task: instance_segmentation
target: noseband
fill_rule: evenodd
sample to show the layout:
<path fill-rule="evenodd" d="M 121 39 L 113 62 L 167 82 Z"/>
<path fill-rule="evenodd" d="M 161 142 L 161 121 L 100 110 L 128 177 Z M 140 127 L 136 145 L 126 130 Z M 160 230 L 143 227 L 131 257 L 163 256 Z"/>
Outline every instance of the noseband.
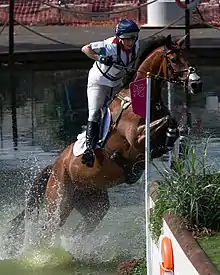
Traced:
<path fill-rule="evenodd" d="M 175 70 L 172 65 L 172 62 L 175 62 L 175 60 L 172 61 L 172 59 L 168 58 L 168 55 L 173 53 L 180 52 L 181 52 L 181 50 L 180 48 L 176 48 L 169 50 L 167 50 L 166 45 L 163 50 L 163 56 L 165 57 L 166 61 L 166 76 L 164 76 L 168 79 L 169 77 L 169 71 L 171 72 L 173 77 L 170 79 L 169 80 L 172 83 L 178 84 L 185 87 L 189 80 L 190 74 L 195 73 L 196 73 L 196 68 L 194 67 L 190 67 L 187 69 L 186 69 L 179 71 L 175 71 Z M 181 80 L 179 77 L 183 75 L 185 73 L 187 73 L 187 77 L 186 77 L 185 81 Z"/>

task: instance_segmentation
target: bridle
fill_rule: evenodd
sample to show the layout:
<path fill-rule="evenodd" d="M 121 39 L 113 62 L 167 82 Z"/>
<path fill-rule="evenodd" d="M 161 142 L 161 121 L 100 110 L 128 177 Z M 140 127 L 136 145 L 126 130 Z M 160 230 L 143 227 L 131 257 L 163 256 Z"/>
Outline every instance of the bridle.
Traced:
<path fill-rule="evenodd" d="M 196 68 L 191 66 L 188 68 L 180 71 L 176 71 L 173 65 L 174 60 L 170 59 L 168 56 L 173 53 L 182 52 L 182 49 L 180 48 L 176 48 L 178 47 L 174 45 L 175 48 L 169 50 L 168 51 L 166 46 L 164 46 L 163 51 L 163 55 L 166 61 L 166 74 L 165 76 L 168 81 L 185 87 L 188 83 L 190 74 L 195 73 L 196 73 Z M 185 73 L 187 73 L 186 79 L 185 80 L 181 80 L 179 77 L 183 75 Z M 169 72 L 171 72 L 172 76 L 173 77 L 169 78 Z"/>

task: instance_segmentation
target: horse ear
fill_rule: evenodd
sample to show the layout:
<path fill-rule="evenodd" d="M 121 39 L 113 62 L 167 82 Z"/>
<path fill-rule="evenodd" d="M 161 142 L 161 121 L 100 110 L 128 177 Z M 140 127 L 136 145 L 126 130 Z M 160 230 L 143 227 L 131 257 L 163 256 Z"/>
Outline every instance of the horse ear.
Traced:
<path fill-rule="evenodd" d="M 169 45 L 173 44 L 172 37 L 170 33 L 166 38 L 167 45 Z"/>
<path fill-rule="evenodd" d="M 185 40 L 188 35 L 187 33 L 186 35 L 181 38 L 177 41 L 177 45 L 181 48 L 182 47 L 184 42 L 185 42 Z"/>
<path fill-rule="evenodd" d="M 171 49 L 173 44 L 172 37 L 170 33 L 166 38 L 166 47 L 169 49 Z"/>

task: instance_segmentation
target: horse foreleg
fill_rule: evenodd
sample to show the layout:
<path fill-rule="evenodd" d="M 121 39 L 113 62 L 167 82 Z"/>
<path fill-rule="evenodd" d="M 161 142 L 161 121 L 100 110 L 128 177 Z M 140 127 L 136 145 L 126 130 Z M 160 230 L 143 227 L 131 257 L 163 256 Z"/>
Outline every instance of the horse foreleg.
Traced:
<path fill-rule="evenodd" d="M 140 153 L 140 159 L 136 159 L 135 161 L 131 161 L 129 162 L 124 158 L 123 158 L 119 152 L 115 152 L 110 156 L 111 160 L 115 161 L 116 164 L 121 168 L 122 168 L 124 175 L 124 180 L 126 184 L 133 184 L 137 182 L 140 178 L 144 170 L 145 166 L 145 164 L 142 156 Z"/>
<path fill-rule="evenodd" d="M 97 226 L 102 220 L 106 214 L 110 206 L 110 204 L 107 189 L 99 190 L 101 189 L 85 189 L 83 190 L 79 190 L 81 191 L 75 193 L 74 198 L 75 196 L 75 209 L 82 215 L 83 219 L 83 221 L 78 224 L 75 230 L 76 235 L 79 231 L 82 237 L 83 236 L 90 234 Z"/>
<path fill-rule="evenodd" d="M 52 165 L 49 165 L 40 172 L 34 180 L 34 181 L 30 183 L 30 187 L 27 193 L 26 205 L 26 209 L 24 209 L 14 218 L 9 222 L 10 226 L 10 228 L 8 232 L 8 238 L 11 238 L 18 235 L 17 231 L 20 226 L 22 230 L 23 233 L 25 229 L 24 219 L 35 220 L 38 218 L 39 210 L 44 198 L 48 179 L 49 179 L 52 167 Z M 34 211 L 35 209 L 36 211 L 37 216 L 33 215 L 32 215 Z"/>
<path fill-rule="evenodd" d="M 57 173 L 52 173 L 49 180 L 47 185 L 46 196 L 47 207 L 48 219 L 48 223 L 46 227 L 47 231 L 52 235 L 53 235 L 58 232 L 61 226 L 63 226 L 66 220 L 70 214 L 74 206 L 73 201 L 71 196 L 71 192 L 69 192 L 70 182 L 68 179 L 67 175 L 65 175 L 65 173 L 64 168 L 59 174 Z"/>
<path fill-rule="evenodd" d="M 39 175 L 34 179 L 33 183 L 31 183 L 30 187 L 27 193 L 26 206 L 26 216 L 31 219 L 38 218 L 39 211 L 39 207 L 42 205 L 45 195 L 47 184 L 49 178 L 51 174 L 52 168 L 53 167 L 52 165 L 48 165 L 47 167 L 43 169 Z M 35 209 L 37 215 L 35 216 L 32 215 Z"/>

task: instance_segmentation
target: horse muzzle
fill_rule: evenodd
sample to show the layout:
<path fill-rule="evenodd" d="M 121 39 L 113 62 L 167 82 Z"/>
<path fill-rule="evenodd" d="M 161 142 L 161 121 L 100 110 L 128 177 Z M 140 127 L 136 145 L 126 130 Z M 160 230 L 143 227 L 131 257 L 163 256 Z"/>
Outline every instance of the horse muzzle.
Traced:
<path fill-rule="evenodd" d="M 203 84 L 199 75 L 197 74 L 195 69 L 194 68 L 190 68 L 189 70 L 188 83 L 188 87 L 190 94 L 193 94 L 194 95 L 202 92 L 202 88 Z"/>

